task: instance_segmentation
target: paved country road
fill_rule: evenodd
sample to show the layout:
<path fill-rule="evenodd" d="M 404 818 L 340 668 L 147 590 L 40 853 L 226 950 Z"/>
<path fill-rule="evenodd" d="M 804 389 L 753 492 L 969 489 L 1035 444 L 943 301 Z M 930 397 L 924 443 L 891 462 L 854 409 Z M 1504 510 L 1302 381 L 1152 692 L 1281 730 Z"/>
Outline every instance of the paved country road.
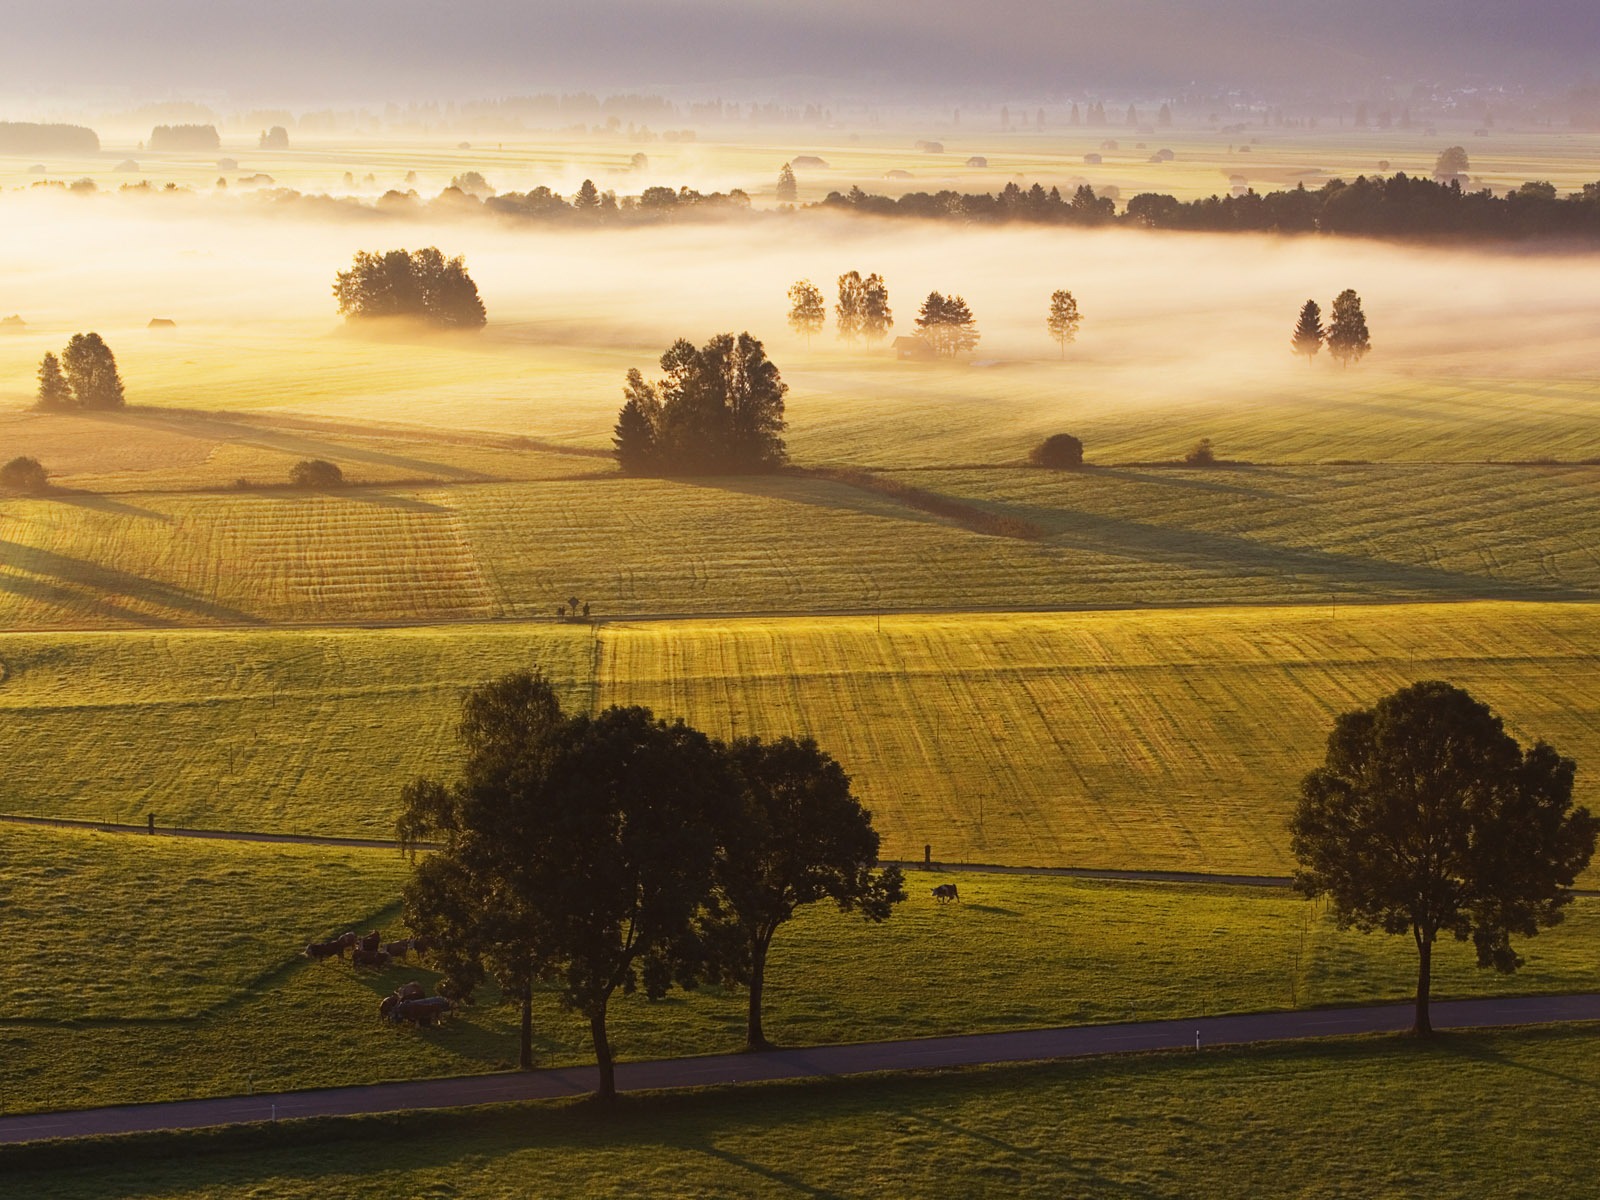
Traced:
<path fill-rule="evenodd" d="M 618 1064 L 618 1090 L 637 1091 L 996 1064 L 1161 1050 L 1209 1047 L 1406 1030 L 1411 1025 L 1411 1004 L 1390 1005 L 1061 1028 L 842 1045 Z M 593 1090 L 596 1075 L 592 1066 L 398 1082 L 364 1086 L 111 1107 L 0 1118 L 0 1143 L 196 1128 L 279 1119 L 366 1114 L 571 1096 Z M 1435 1002 L 1432 1011 L 1435 1028 L 1475 1028 L 1600 1020 L 1600 993 Z"/>

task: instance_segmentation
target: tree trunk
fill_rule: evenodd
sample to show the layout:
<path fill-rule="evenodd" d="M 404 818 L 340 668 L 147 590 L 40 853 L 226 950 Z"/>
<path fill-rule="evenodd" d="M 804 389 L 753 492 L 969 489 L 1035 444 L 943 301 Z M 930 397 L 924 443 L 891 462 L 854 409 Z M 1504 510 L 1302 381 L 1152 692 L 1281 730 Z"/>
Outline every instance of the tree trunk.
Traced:
<path fill-rule="evenodd" d="M 607 1018 L 605 1005 L 603 1001 L 600 1007 L 590 1015 L 591 1033 L 599 1076 L 599 1081 L 596 1096 L 603 1103 L 611 1104 L 616 1095 L 614 1065 L 607 1035 Z"/>
<path fill-rule="evenodd" d="M 773 1049 L 772 1045 L 765 1037 L 762 1024 L 762 1009 L 764 990 L 764 971 L 771 934 L 757 934 L 751 937 L 751 974 L 749 988 L 747 1029 L 747 1049 L 753 1051 Z"/>
<path fill-rule="evenodd" d="M 1433 934 L 1424 935 L 1421 930 L 1414 931 L 1419 953 L 1419 960 L 1413 1033 L 1418 1036 L 1429 1036 L 1432 1032 L 1429 1010 L 1431 983 L 1431 955 L 1434 938 Z"/>
<path fill-rule="evenodd" d="M 524 983 L 521 992 L 521 1016 L 519 1069 L 524 1070 L 532 1070 L 534 1066 L 532 1044 L 532 994 L 531 983 Z"/>

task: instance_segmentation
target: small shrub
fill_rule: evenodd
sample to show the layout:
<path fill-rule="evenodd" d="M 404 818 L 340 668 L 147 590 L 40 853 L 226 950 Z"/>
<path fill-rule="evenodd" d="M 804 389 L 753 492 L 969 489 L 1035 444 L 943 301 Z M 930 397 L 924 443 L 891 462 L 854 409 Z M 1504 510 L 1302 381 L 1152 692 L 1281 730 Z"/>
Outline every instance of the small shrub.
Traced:
<path fill-rule="evenodd" d="M 1081 440 L 1072 435 L 1063 433 L 1049 436 L 1031 451 L 1029 461 L 1034 466 L 1053 469 L 1073 469 L 1083 466 L 1083 448 Z"/>
<path fill-rule="evenodd" d="M 1209 438 L 1201 438 L 1196 444 L 1185 456 L 1184 460 L 1185 464 L 1195 467 L 1211 467 L 1216 465 L 1217 460 Z"/>
<path fill-rule="evenodd" d="M 0 468 L 0 486 L 10 490 L 32 494 L 40 494 L 48 489 L 48 473 L 39 461 L 30 457 L 16 457 Z"/>
<path fill-rule="evenodd" d="M 333 488 L 343 486 L 345 482 L 341 469 L 335 464 L 324 460 L 301 460 L 290 469 L 290 482 L 297 487 L 314 489 Z"/>

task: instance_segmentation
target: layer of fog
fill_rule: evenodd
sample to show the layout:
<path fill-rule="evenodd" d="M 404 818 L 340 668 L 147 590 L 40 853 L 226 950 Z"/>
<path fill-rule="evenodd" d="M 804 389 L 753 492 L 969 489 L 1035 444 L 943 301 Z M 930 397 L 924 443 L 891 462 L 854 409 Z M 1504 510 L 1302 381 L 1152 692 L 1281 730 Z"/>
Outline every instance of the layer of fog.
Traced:
<path fill-rule="evenodd" d="M 1367 386 L 1390 377 L 1592 377 L 1600 345 L 1600 279 L 1592 256 L 1409 248 L 1360 240 L 1175 235 L 866 221 L 820 215 L 581 233 L 484 221 L 356 224 L 214 213 L 205 206 L 7 194 L 0 229 L 0 318 L 15 311 L 28 323 L 22 333 L 0 330 L 0 403 L 26 404 L 38 355 L 76 330 L 97 329 L 115 344 L 137 346 L 145 379 L 159 379 L 162 350 L 144 327 L 153 316 L 176 320 L 185 342 L 225 356 L 230 345 L 292 349 L 303 339 L 345 337 L 330 294 L 333 276 L 357 250 L 432 245 L 465 257 L 489 311 L 488 330 L 450 343 L 461 347 L 464 388 L 486 354 L 529 364 L 529 395 L 560 394 L 565 404 L 591 402 L 592 379 L 568 380 L 537 370 L 556 348 L 568 368 L 632 361 L 645 368 L 670 340 L 744 328 L 763 338 L 802 398 L 809 378 L 831 393 L 878 386 L 852 373 L 893 357 L 888 347 L 840 347 L 829 330 L 808 346 L 786 328 L 786 289 L 809 277 L 832 299 L 833 279 L 848 269 L 882 273 L 890 288 L 898 335 L 912 333 L 917 304 L 931 290 L 963 295 L 978 318 L 983 339 L 971 364 L 944 370 L 1003 370 L 1058 357 L 1043 325 L 1051 291 L 1070 288 L 1086 319 L 1058 385 L 1153 404 L 1327 385 L 1337 370 L 1323 358 L 1314 376 L 1288 349 L 1299 305 L 1313 297 L 1326 309 L 1344 287 L 1362 295 L 1376 349 L 1353 374 Z M 598 422 L 616 401 L 609 384 L 592 395 Z M 375 341 L 366 352 L 378 368 L 390 351 Z M 146 387 L 143 401 L 161 403 L 160 387 Z"/>

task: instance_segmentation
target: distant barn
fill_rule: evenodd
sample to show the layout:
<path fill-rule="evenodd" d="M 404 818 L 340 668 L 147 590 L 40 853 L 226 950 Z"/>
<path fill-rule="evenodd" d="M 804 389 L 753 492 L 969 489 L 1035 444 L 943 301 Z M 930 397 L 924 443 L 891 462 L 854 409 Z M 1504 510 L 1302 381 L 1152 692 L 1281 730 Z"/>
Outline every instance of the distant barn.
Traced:
<path fill-rule="evenodd" d="M 972 156 L 966 162 L 966 166 L 973 168 L 987 168 L 989 164 L 987 158 L 982 156 Z"/>
<path fill-rule="evenodd" d="M 176 328 L 176 321 L 169 318 L 161 318 L 152 318 L 148 323 L 147 328 L 152 329 L 167 329 Z"/>
<path fill-rule="evenodd" d="M 800 155 L 791 160 L 792 168 L 821 169 L 827 169 L 829 165 L 824 159 L 813 155 Z"/>

